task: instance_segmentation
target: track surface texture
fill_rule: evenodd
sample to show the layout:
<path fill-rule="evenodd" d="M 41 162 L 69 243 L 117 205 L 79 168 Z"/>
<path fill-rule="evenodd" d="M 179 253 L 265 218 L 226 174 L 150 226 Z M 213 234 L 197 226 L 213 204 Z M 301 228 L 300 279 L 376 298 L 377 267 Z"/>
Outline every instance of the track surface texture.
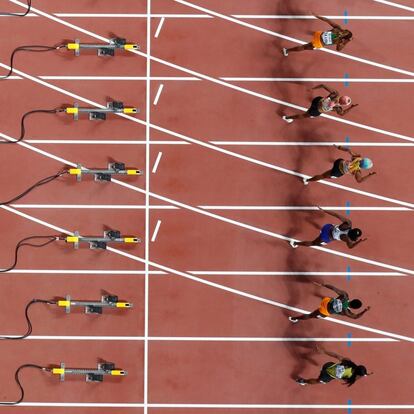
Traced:
<path fill-rule="evenodd" d="M 80 307 L 68 313 L 54 305 L 38 304 L 29 309 L 34 331 L 27 340 L 0 340 L 0 401 L 11 401 L 19 396 L 13 373 L 21 364 L 91 368 L 104 359 L 129 372 L 126 377 L 106 377 L 103 383 L 85 383 L 83 376 L 69 376 L 61 383 L 57 375 L 28 369 L 20 374 L 26 397 L 19 407 L 0 407 L 0 412 L 72 414 L 219 414 L 380 413 L 414 412 L 412 385 L 414 333 L 412 324 L 414 197 L 414 133 L 412 128 L 414 84 L 413 35 L 414 5 L 411 0 L 332 0 L 324 2 L 312 0 L 80 0 L 64 2 L 33 0 L 31 13 L 24 18 L 0 16 L 0 76 L 8 72 L 11 51 L 22 45 L 55 45 L 68 42 L 101 43 L 118 36 L 141 46 L 135 53 L 117 49 L 114 57 L 98 57 L 95 50 L 81 50 L 80 57 L 64 48 L 44 53 L 17 52 L 12 77 L 0 81 L 0 139 L 12 140 L 19 137 L 21 116 L 28 111 L 66 106 L 101 107 L 112 99 L 140 109 L 136 116 L 109 114 L 106 121 L 90 121 L 83 114 L 77 122 L 68 114 L 34 114 L 26 119 L 26 137 L 17 145 L 1 145 L 0 200 L 8 200 L 41 179 L 67 167 L 105 168 L 113 160 L 144 171 L 140 176 L 114 176 L 112 182 L 97 182 L 88 174 L 80 182 L 67 174 L 0 210 L 0 269 L 11 265 L 17 241 L 32 235 L 82 234 L 100 236 L 109 228 L 142 238 L 139 244 L 111 244 L 107 250 L 91 250 L 83 243 L 78 250 L 60 240 L 41 248 L 22 247 L 15 270 L 0 274 L 0 335 L 20 335 L 25 332 L 24 307 L 32 298 L 96 300 L 108 292 L 134 304 L 133 309 L 105 309 L 102 315 L 86 315 Z M 291 324 L 287 316 L 314 310 L 327 291 L 311 282 L 330 283 L 350 292 L 372 308 L 361 319 L 331 318 Z M 327 385 L 300 387 L 293 379 L 316 377 L 329 358 L 316 352 L 316 346 L 347 356 L 375 373 L 348 388 L 335 381 Z M 286 124 L 280 116 L 304 110 L 316 92 L 310 89 L 321 82 L 351 97 L 359 106 L 344 117 L 333 115 Z M 336 221 L 317 209 L 317 205 L 350 218 L 368 240 L 351 250 L 339 241 L 320 248 L 290 248 L 288 240 L 313 240 L 323 224 Z M 345 143 L 374 161 L 375 176 L 359 185 L 350 176 L 303 186 L 302 179 L 327 170 L 335 159 L 345 155 L 332 146 Z M 329 17 L 354 33 L 354 40 L 341 52 L 307 51 L 283 57 L 280 50 L 311 41 L 313 31 L 329 29 L 310 12 Z M 0 0 L 0 11 L 22 13 L 26 4 L 17 0 Z"/>

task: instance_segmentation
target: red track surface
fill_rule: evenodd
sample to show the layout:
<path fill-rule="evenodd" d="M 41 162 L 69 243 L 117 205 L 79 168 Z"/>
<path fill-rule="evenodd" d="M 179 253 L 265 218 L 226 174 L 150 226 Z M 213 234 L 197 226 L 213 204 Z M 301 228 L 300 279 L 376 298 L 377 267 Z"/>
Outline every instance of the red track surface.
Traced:
<path fill-rule="evenodd" d="M 100 235 L 108 227 L 143 238 L 141 245 L 114 246 L 119 252 L 71 248 L 62 242 L 39 249 L 23 248 L 16 272 L 1 275 L 0 336 L 24 333 L 23 307 L 33 297 L 48 299 L 69 294 L 74 298 L 96 300 L 106 291 L 134 303 L 133 310 L 106 310 L 102 316 L 85 315 L 76 309 L 69 316 L 55 306 L 35 305 L 31 311 L 35 335 L 49 338 L 1 342 L 0 401 L 12 400 L 17 392 L 12 373 L 23 363 L 93 367 L 99 359 L 112 361 L 129 372 L 127 377 L 86 385 L 82 379 L 70 377 L 63 383 L 47 374 L 26 370 L 22 375 L 28 407 L 3 408 L 4 412 L 38 413 L 113 413 L 190 414 L 247 413 L 278 414 L 345 412 L 348 402 L 365 405 L 364 414 L 379 412 L 369 405 L 413 405 L 411 379 L 414 366 L 411 341 L 379 342 L 328 342 L 325 347 L 365 365 L 376 374 L 348 388 L 337 383 L 316 387 L 299 388 L 293 377 L 315 377 L 326 358 L 313 352 L 314 341 L 297 342 L 291 338 L 386 338 L 395 335 L 414 337 L 410 315 L 414 290 L 409 274 L 414 272 L 412 249 L 413 211 L 352 211 L 351 218 L 369 240 L 351 251 L 335 242 L 325 251 L 301 248 L 294 250 L 279 236 L 305 240 L 315 237 L 321 225 L 331 220 L 317 211 L 241 209 L 237 206 L 302 207 L 317 205 L 343 207 L 403 207 L 413 202 L 413 147 L 382 147 L 378 143 L 412 143 L 412 83 L 328 83 L 351 96 L 359 106 L 344 119 L 358 125 L 322 118 L 285 124 L 279 115 L 298 111 L 274 100 L 307 108 L 315 82 L 235 81 L 220 78 L 329 78 L 412 79 L 412 76 L 322 52 L 292 54 L 284 59 L 279 50 L 294 43 L 221 18 L 167 17 L 158 38 L 154 37 L 161 17 L 151 17 L 151 33 L 147 34 L 147 6 L 156 15 L 204 13 L 170 0 L 138 0 L 57 2 L 50 0 L 33 0 L 33 8 L 48 13 L 137 13 L 143 17 L 59 17 L 60 23 L 45 17 L 1 18 L 0 62 L 7 65 L 13 48 L 27 44 L 51 45 L 78 38 L 83 42 L 101 43 L 92 34 L 109 38 L 114 34 L 139 43 L 144 54 L 151 45 L 150 83 L 147 89 L 147 57 L 118 51 L 116 58 L 102 59 L 82 50 L 80 58 L 64 50 L 43 54 L 17 53 L 14 66 L 24 78 L 1 81 L 0 133 L 17 138 L 21 114 L 34 109 L 49 109 L 78 102 L 83 106 L 92 106 L 81 99 L 104 105 L 109 98 L 140 108 L 136 122 L 110 115 L 106 122 L 75 121 L 67 115 L 34 115 L 26 120 L 26 146 L 1 145 L 0 200 L 8 199 L 69 162 L 99 169 L 115 159 L 145 171 L 144 176 L 118 178 L 130 187 L 112 183 L 95 183 L 90 176 L 79 183 L 67 176 L 34 191 L 11 210 L 0 209 L 1 236 L 0 268 L 10 265 L 16 242 L 30 235 L 47 235 L 78 230 L 84 235 Z M 350 20 L 348 25 L 356 37 L 344 53 L 406 71 L 413 71 L 413 20 Z M 198 0 L 197 5 L 225 15 L 306 15 L 311 10 L 322 15 L 376 16 L 413 16 L 409 11 L 368 0 L 316 2 L 311 0 L 268 1 Z M 305 143 L 343 142 L 348 135 L 352 143 L 370 143 L 356 149 L 374 160 L 377 176 L 358 186 L 349 176 L 333 182 L 346 188 L 317 183 L 304 188 L 299 177 L 279 170 L 311 175 L 324 171 L 339 154 L 331 146 L 271 145 L 276 142 Z M 326 292 L 311 284 L 312 279 L 339 285 L 373 308 L 353 327 L 328 321 L 312 321 L 292 326 L 286 317 L 294 313 L 285 306 L 311 311 Z M 317 20 L 267 19 L 240 19 L 249 24 L 305 41 L 325 25 Z M 80 80 L 39 78 L 46 76 L 135 76 L 142 80 Z M 377 272 L 376 276 L 337 276 L 350 266 L 351 272 Z M 23 8 L 1 0 L 0 10 L 20 12 Z M 194 80 L 152 79 L 156 77 L 206 77 L 214 79 Z M 225 405 L 258 404 L 263 408 L 230 408 Z M 165 85 L 157 106 L 152 105 L 161 83 Z M 156 173 L 151 172 L 160 151 L 163 155 Z M 159 219 L 162 223 L 155 241 L 150 240 Z M 103 144 L 102 141 L 135 141 L 129 144 Z M 90 36 L 62 22 L 90 31 Z M 147 217 L 145 190 L 150 192 Z M 409 0 L 398 0 L 400 5 L 413 6 Z M 147 136 L 145 123 L 149 121 L 153 127 Z M 383 414 L 396 413 L 395 409 L 380 409 Z M 281 276 L 262 272 L 292 272 Z M 76 336 L 84 339 L 64 339 L 59 336 Z M 103 402 L 102 408 L 84 407 Z M 265 337 L 285 340 L 264 342 Z M 34 402 L 53 407 L 33 407 Z M 234 206 L 231 210 L 210 206 Z M 93 340 L 96 335 L 113 338 Z M 383 271 L 401 275 L 384 276 Z M 234 84 L 245 91 L 231 89 Z"/>

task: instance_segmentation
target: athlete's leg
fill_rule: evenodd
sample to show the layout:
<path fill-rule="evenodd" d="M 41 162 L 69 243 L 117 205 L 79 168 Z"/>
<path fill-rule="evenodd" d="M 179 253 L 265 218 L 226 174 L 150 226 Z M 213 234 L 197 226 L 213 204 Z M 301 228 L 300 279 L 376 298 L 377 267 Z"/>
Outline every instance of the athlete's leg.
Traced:
<path fill-rule="evenodd" d="M 329 179 L 331 178 L 331 174 L 332 170 L 331 168 L 330 170 L 326 171 L 323 173 L 319 175 L 316 175 L 307 180 L 309 182 L 313 182 L 318 181 L 324 179 Z"/>
<path fill-rule="evenodd" d="M 313 43 L 307 43 L 307 44 L 299 46 L 294 47 L 292 48 L 286 49 L 288 53 L 289 52 L 298 52 L 306 50 L 313 50 L 314 48 L 312 44 Z"/>

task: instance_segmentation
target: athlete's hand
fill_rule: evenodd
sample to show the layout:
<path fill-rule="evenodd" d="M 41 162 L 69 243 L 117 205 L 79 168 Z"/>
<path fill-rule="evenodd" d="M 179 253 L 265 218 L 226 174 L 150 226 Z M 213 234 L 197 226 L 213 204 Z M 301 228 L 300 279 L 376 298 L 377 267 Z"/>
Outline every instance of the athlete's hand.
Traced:
<path fill-rule="evenodd" d="M 376 175 L 376 172 L 370 172 L 368 175 L 370 176 L 375 175 Z"/>
<path fill-rule="evenodd" d="M 350 108 L 353 108 L 359 106 L 359 104 L 352 104 Z"/>
<path fill-rule="evenodd" d="M 372 307 L 368 306 L 365 308 L 365 311 L 369 311 L 371 308 Z"/>
<path fill-rule="evenodd" d="M 359 242 L 363 242 L 367 240 L 367 238 L 362 238 L 364 239 L 360 239 Z"/>

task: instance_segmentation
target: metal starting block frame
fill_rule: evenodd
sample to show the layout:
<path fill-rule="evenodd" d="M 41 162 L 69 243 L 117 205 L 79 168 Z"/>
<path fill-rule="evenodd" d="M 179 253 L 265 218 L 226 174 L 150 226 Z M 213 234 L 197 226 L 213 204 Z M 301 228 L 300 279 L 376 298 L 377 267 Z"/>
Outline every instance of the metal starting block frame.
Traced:
<path fill-rule="evenodd" d="M 75 55 L 76 56 L 80 56 L 80 49 L 97 49 L 97 56 L 115 56 L 115 49 L 123 49 L 128 51 L 133 50 L 140 50 L 140 45 L 133 43 L 127 43 L 125 38 L 111 38 L 108 44 L 100 44 L 84 43 L 80 43 L 80 39 L 75 39 L 75 43 L 68 43 L 66 46 L 67 50 L 73 50 Z"/>
<path fill-rule="evenodd" d="M 98 363 L 97 369 L 80 368 L 66 368 L 65 363 L 61 363 L 60 367 L 56 367 L 51 369 L 52 374 L 59 375 L 60 377 L 60 381 L 64 381 L 66 375 L 84 375 L 86 378 L 86 382 L 102 382 L 105 376 L 126 376 L 128 371 L 117 369 L 115 367 L 115 363 L 105 362 L 103 363 Z"/>
<path fill-rule="evenodd" d="M 64 108 L 65 113 L 68 114 L 73 115 L 74 121 L 79 120 L 79 113 L 85 113 L 89 114 L 89 120 L 106 120 L 106 113 L 120 113 L 132 115 L 140 112 L 139 108 L 131 107 L 125 107 L 123 102 L 119 101 L 108 101 L 106 108 L 93 108 L 79 107 L 79 103 L 75 102 L 73 107 Z"/>
<path fill-rule="evenodd" d="M 79 235 L 81 234 L 77 231 L 74 232 L 74 236 L 66 236 L 62 238 L 67 242 L 65 243 L 73 243 L 75 249 L 78 249 L 80 243 L 89 243 L 90 249 L 101 249 L 105 250 L 108 242 L 117 243 L 140 243 L 141 239 L 137 237 L 133 236 L 126 237 L 122 237 L 120 232 L 116 230 L 109 230 L 104 232 L 103 237 L 91 237 L 93 236 L 85 237 Z"/>
<path fill-rule="evenodd" d="M 72 300 L 70 295 L 66 295 L 65 300 L 58 300 L 56 304 L 60 307 L 64 307 L 66 314 L 69 314 L 71 310 L 71 307 L 85 307 L 85 314 L 102 314 L 103 308 L 132 308 L 133 304 L 129 302 L 119 301 L 118 296 L 112 295 L 103 295 L 100 302 L 98 301 L 88 301 Z"/>
<path fill-rule="evenodd" d="M 84 167 L 80 164 L 77 165 L 77 168 L 73 168 L 69 169 L 69 175 L 76 175 L 77 182 L 80 182 L 83 174 L 90 174 L 94 175 L 95 181 L 111 181 L 111 175 L 142 175 L 142 170 L 136 169 L 126 169 L 125 164 L 118 162 L 109 163 L 107 169 L 88 169 Z"/>

